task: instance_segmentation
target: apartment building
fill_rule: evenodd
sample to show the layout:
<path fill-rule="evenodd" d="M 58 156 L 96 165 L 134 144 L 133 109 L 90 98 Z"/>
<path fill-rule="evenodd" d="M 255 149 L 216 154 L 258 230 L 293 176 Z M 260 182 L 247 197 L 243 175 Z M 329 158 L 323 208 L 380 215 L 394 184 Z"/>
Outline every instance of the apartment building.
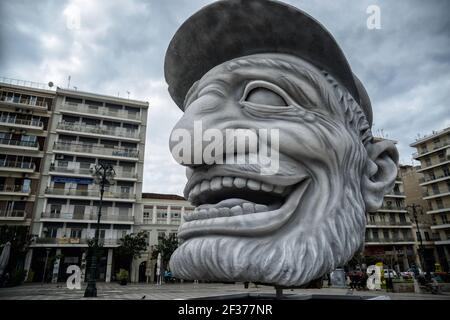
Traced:
<path fill-rule="evenodd" d="M 39 190 L 40 175 L 43 169 L 43 163 L 48 133 L 51 122 L 51 116 L 55 98 L 55 92 L 51 90 L 45 85 L 34 83 L 29 83 L 20 85 L 8 83 L 10 79 L 0 78 L 0 225 L 30 227 Z"/>
<path fill-rule="evenodd" d="M 29 262 L 24 269 L 33 271 L 35 281 L 42 281 L 45 273 L 45 281 L 63 281 L 67 277 L 66 270 L 69 265 L 76 264 L 86 269 L 86 253 L 89 241 L 95 234 L 100 195 L 99 186 L 94 181 L 90 168 L 101 163 L 111 164 L 115 171 L 114 184 L 106 188 L 103 199 L 100 233 L 100 242 L 103 246 L 98 265 L 98 280 L 111 281 L 114 274 L 114 248 L 118 247 L 120 238 L 133 232 L 135 218 L 142 216 L 142 205 L 141 201 L 147 112 L 148 106 L 147 102 L 72 90 L 57 88 L 51 124 L 48 131 L 47 146 L 43 154 L 44 165 L 41 171 L 41 184 L 37 192 L 35 214 L 32 230 L 35 240 L 31 246 Z M 51 263 L 50 268 L 43 271 Z"/>
<path fill-rule="evenodd" d="M 416 148 L 417 152 L 413 154 L 413 158 L 421 163 L 420 169 L 416 170 L 423 175 L 423 179 L 420 184 L 424 189 L 423 200 L 427 201 L 427 214 L 432 216 L 433 222 L 431 229 L 435 231 L 438 236 L 435 243 L 440 265 L 444 271 L 448 271 L 450 262 L 450 127 L 434 132 L 432 134 L 418 139 L 409 146 Z"/>
<path fill-rule="evenodd" d="M 402 180 L 398 174 L 392 191 L 384 197 L 382 207 L 375 212 L 368 212 L 366 218 L 366 230 L 364 255 L 370 264 L 381 260 L 396 268 L 400 272 L 408 269 L 412 263 L 418 263 L 417 257 L 414 251 L 415 240 L 413 234 L 412 224 L 405 203 L 404 185 Z M 374 139 L 380 141 L 386 139 L 382 138 L 376 137 Z"/>
<path fill-rule="evenodd" d="M 135 282 L 154 282 L 156 278 L 156 260 L 152 258 L 153 248 L 157 245 L 161 238 L 165 236 L 176 235 L 180 224 L 184 222 L 184 216 L 193 212 L 194 208 L 191 204 L 182 197 L 177 195 L 150 193 L 142 193 L 143 211 L 142 219 L 135 222 L 135 228 L 138 230 L 145 230 L 148 234 L 148 250 L 139 259 L 135 261 L 133 274 L 137 275 L 131 280 Z"/>
<path fill-rule="evenodd" d="M 434 242 L 439 237 L 435 230 L 430 229 L 434 222 L 434 216 L 426 214 L 427 206 L 427 202 L 423 198 L 423 189 L 420 185 L 424 178 L 422 174 L 416 171 L 421 167 L 409 165 L 400 165 L 399 172 L 400 176 L 403 181 L 406 198 L 406 204 L 408 208 L 412 222 L 413 234 L 415 236 L 416 248 L 416 252 L 419 253 L 421 243 L 423 247 L 422 257 L 420 259 L 420 266 L 423 270 L 434 271 L 439 260 Z M 412 206 L 416 206 L 416 218 L 414 218 L 413 210 Z M 417 217 L 417 222 L 415 221 Z"/>

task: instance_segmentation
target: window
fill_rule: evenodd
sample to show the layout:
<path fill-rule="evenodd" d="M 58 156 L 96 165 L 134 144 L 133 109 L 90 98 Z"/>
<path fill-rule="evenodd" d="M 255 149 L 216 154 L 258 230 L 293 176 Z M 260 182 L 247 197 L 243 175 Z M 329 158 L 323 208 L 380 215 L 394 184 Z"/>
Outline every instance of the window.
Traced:
<path fill-rule="evenodd" d="M 57 234 L 58 228 L 54 227 L 49 227 L 47 231 L 47 235 L 45 235 L 49 238 L 56 238 L 57 236 Z"/>
<path fill-rule="evenodd" d="M 369 214 L 369 219 L 370 223 L 374 224 L 375 222 L 375 214 Z"/>
<path fill-rule="evenodd" d="M 447 224 L 449 223 L 447 217 L 447 215 L 446 214 L 442 214 L 441 216 L 442 224 Z"/>
<path fill-rule="evenodd" d="M 73 238 L 81 238 L 82 230 L 81 228 L 77 228 L 75 229 L 71 229 L 70 233 L 70 237 Z"/>
<path fill-rule="evenodd" d="M 379 238 L 378 230 L 373 230 L 372 232 L 373 238 L 374 240 L 378 240 Z"/>
<path fill-rule="evenodd" d="M 62 205 L 60 204 L 51 204 L 50 207 L 50 217 L 59 217 L 60 214 L 62 209 Z"/>
<path fill-rule="evenodd" d="M 430 241 L 430 239 L 431 241 L 430 236 L 428 232 L 424 232 L 425 238 L 426 241 Z"/>
<path fill-rule="evenodd" d="M 444 208 L 442 199 L 438 198 L 437 200 L 436 198 L 436 204 L 438 209 L 442 209 Z"/>
<path fill-rule="evenodd" d="M 146 211 L 144 211 L 143 214 L 143 223 L 145 224 L 149 224 L 151 223 L 150 212 Z"/>
<path fill-rule="evenodd" d="M 431 166 L 432 164 L 431 160 L 428 156 L 425 160 L 426 166 Z"/>
<path fill-rule="evenodd" d="M 404 224 L 405 222 L 406 224 L 406 219 L 405 214 L 399 214 L 400 222 Z"/>
<path fill-rule="evenodd" d="M 389 231 L 388 230 L 384 230 L 383 233 L 384 240 L 385 239 L 389 239 Z"/>
<path fill-rule="evenodd" d="M 74 208 L 73 218 L 76 219 L 83 219 L 84 217 L 85 210 L 85 206 L 83 205 L 75 205 Z"/>

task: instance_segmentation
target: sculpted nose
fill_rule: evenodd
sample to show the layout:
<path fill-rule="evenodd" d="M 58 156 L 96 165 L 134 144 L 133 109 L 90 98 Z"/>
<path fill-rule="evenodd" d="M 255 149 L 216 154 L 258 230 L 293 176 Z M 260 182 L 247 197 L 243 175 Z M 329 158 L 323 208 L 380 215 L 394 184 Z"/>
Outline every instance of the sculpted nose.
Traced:
<path fill-rule="evenodd" d="M 203 145 L 202 141 L 203 137 L 203 131 L 209 127 L 211 122 L 190 111 L 186 111 L 182 117 L 177 123 L 172 130 L 169 143 L 169 147 L 173 157 L 180 164 L 191 167 L 195 167 L 203 164 L 202 154 L 203 152 Z"/>

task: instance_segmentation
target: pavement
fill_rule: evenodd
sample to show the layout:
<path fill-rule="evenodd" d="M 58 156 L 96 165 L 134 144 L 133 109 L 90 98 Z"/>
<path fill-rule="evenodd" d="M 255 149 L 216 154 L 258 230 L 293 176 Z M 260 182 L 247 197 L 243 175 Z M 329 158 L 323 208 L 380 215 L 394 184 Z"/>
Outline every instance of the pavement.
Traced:
<path fill-rule="evenodd" d="M 257 294 L 266 293 L 275 294 L 274 287 L 250 284 L 249 288 L 245 289 L 242 283 L 233 284 L 211 283 L 188 283 L 166 284 L 159 285 L 153 284 L 128 284 L 124 286 L 114 283 L 103 283 L 99 282 L 97 286 L 98 297 L 95 299 L 104 300 L 171 300 L 197 298 L 226 295 L 252 293 Z M 20 286 L 8 288 L 0 288 L 0 300 L 73 300 L 94 299 L 83 297 L 85 286 L 84 284 L 81 290 L 71 290 L 67 288 L 65 283 L 59 283 L 57 284 L 24 284 Z M 450 293 L 446 293 L 437 295 L 429 294 L 403 293 L 394 293 L 383 291 L 353 291 L 349 289 L 331 288 L 325 287 L 321 289 L 284 289 L 284 294 L 329 295 L 347 296 L 346 295 L 373 297 L 380 296 L 387 296 L 393 300 L 450 300 Z"/>

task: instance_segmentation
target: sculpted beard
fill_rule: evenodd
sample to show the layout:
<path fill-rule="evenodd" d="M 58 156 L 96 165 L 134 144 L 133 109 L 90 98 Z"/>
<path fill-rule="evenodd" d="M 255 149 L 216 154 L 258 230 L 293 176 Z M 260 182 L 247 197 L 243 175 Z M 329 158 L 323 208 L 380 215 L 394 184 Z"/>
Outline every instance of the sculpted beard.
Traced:
<path fill-rule="evenodd" d="M 295 212 L 289 221 L 274 233 L 265 236 L 253 237 L 217 235 L 211 235 L 187 239 L 174 253 L 170 262 L 170 267 L 176 277 L 193 280 L 197 279 L 208 280 L 264 282 L 291 285 L 300 285 L 305 284 L 342 265 L 352 257 L 355 252 L 363 246 L 365 229 L 365 207 L 361 189 L 361 178 L 367 155 L 359 126 L 362 118 L 358 105 L 350 97 L 335 86 L 330 97 L 321 97 L 330 104 L 327 108 L 335 110 L 343 110 L 345 121 L 328 119 L 329 117 L 316 114 L 316 121 L 309 123 L 296 119 L 302 127 L 306 127 L 321 144 L 326 154 L 322 159 L 295 159 L 305 167 L 309 174 L 310 182 Z M 297 137 L 299 148 L 306 143 L 301 137 Z M 321 92 L 324 96 L 328 89 L 322 84 Z"/>

